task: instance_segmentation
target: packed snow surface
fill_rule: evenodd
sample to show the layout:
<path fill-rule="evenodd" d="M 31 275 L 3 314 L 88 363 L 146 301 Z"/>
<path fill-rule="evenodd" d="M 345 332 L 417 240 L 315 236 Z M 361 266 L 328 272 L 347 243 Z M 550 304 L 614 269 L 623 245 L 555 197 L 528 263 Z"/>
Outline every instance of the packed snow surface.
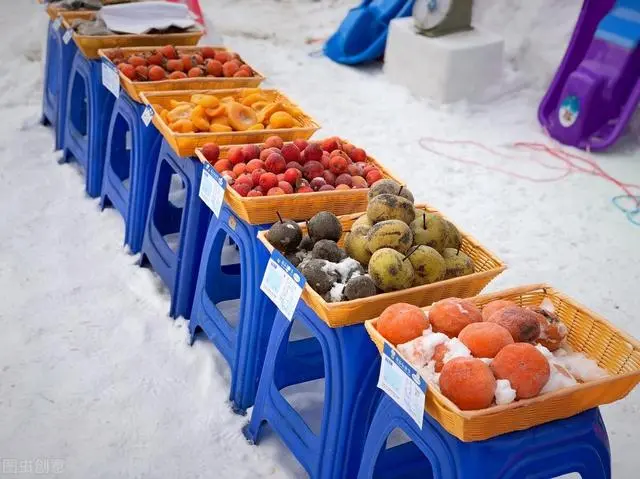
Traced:
<path fill-rule="evenodd" d="M 268 435 L 258 447 L 249 445 L 240 432 L 248 418 L 234 415 L 226 402 L 229 389 L 229 367 L 211 344 L 200 339 L 189 347 L 186 321 L 168 319 L 168 293 L 151 271 L 140 269 L 122 247 L 123 222 L 113 209 L 100 213 L 97 202 L 84 196 L 82 173 L 72 165 L 57 165 L 51 129 L 39 126 L 42 84 L 42 49 L 47 17 L 35 1 L 3 1 L 0 19 L 1 58 L 0 110 L 3 120 L 0 132 L 0 424 L 0 465 L 35 471 L 47 461 L 67 478 L 301 478 L 306 474 L 274 435 Z M 586 304 L 635 337 L 640 337 L 639 254 L 640 228 L 631 224 L 609 201 L 621 190 L 595 175 L 575 173 L 555 182 L 529 181 L 485 168 L 490 165 L 535 178 L 548 178 L 559 164 L 543 154 L 522 152 L 511 147 L 517 141 L 547 142 L 536 121 L 536 107 L 562 56 L 582 3 L 576 0 L 477 0 L 474 4 L 474 22 L 505 37 L 506 63 L 503 82 L 488 92 L 484 101 L 439 107 L 412 97 L 405 89 L 388 84 L 378 64 L 357 69 L 336 65 L 320 55 L 310 55 L 321 43 L 305 43 L 329 35 L 357 0 L 202 0 L 203 8 L 229 46 L 269 78 L 265 86 L 279 88 L 323 125 L 322 136 L 337 134 L 364 148 L 406 181 L 418 201 L 435 206 L 510 265 L 489 289 L 546 281 Z M 636 389 L 625 400 L 602 408 L 611 442 L 614 478 L 636 478 L 640 460 L 637 450 L 640 392 Z M 638 122 L 610 153 L 594 157 L 609 174 L 627 183 L 640 183 Z M 316 386 L 291 390 L 291 402 L 317 419 L 322 404 Z M 422 143 L 450 157 L 425 151 L 418 143 L 422 137 L 454 141 L 472 140 L 504 154 L 505 158 L 473 145 Z M 462 163 L 451 158 L 473 160 L 476 164 Z"/>

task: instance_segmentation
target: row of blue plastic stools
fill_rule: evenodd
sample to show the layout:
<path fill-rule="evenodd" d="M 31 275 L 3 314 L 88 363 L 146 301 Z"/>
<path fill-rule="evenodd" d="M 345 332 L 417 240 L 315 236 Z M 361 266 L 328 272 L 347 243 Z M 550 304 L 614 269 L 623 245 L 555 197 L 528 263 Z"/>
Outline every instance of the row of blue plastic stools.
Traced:
<path fill-rule="evenodd" d="M 421 431 L 395 403 L 375 388 L 380 364 L 378 352 L 361 325 L 332 329 L 301 300 L 291 321 L 287 320 L 260 291 L 261 278 L 269 257 L 266 250 L 256 239 L 257 233 L 270 225 L 252 225 L 238 217 L 226 203 L 216 218 L 198 198 L 202 166 L 195 158 L 179 158 L 151 123 L 147 125 L 140 119 L 145 107 L 131 99 L 124 91 L 116 98 L 102 86 L 100 61 L 87 60 L 72 42 L 64 43 L 61 32 L 50 23 L 43 107 L 43 118 L 56 127 L 56 147 L 62 149 L 65 160 L 77 160 L 85 169 L 87 194 L 101 197 L 102 206 L 113 205 L 125 219 L 125 243 L 156 271 L 171 292 L 170 316 L 189 318 L 192 340 L 200 329 L 222 353 L 232 369 L 230 398 L 234 411 L 242 414 L 253 405 L 250 422 L 243 432 L 254 444 L 258 442 L 262 425 L 267 421 L 313 478 L 428 477 L 451 478 L 550 477 L 574 471 L 586 478 L 610 478 L 610 463 L 607 435 L 597 408 L 579 416 L 481 442 L 464 443 L 449 434 L 427 414 Z M 324 398 L 320 428 L 314 431 L 282 394 L 286 387 L 324 378 Z M 387 438 L 398 427 L 413 441 L 386 449 Z M 223 253 L 231 245 L 238 252 L 239 262 L 224 264 Z M 223 305 L 234 300 L 240 308 L 235 321 L 230 320 Z M 294 324 L 304 324 L 308 337 L 296 338 L 292 332 Z M 177 195 L 173 186 L 182 185 Z"/>

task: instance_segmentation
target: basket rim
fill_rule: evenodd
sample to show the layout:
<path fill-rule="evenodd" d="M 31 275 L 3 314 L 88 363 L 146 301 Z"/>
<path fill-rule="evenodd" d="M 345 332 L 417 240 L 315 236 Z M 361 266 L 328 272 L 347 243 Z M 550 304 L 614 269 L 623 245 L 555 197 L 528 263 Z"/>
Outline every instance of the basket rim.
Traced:
<path fill-rule="evenodd" d="M 319 129 L 320 125 L 294 102 L 286 95 L 279 90 L 274 88 L 257 88 L 210 89 L 186 90 L 156 91 L 140 92 L 140 97 L 144 103 L 153 106 L 152 102 L 149 98 L 160 97 L 167 97 L 169 98 L 181 95 L 208 94 L 212 94 L 216 95 L 225 94 L 232 95 L 248 89 L 255 89 L 267 92 L 275 93 L 279 95 L 293 106 L 299 108 L 302 112 L 305 120 L 308 124 L 304 126 L 288 128 L 285 130 L 299 132 Z M 245 135 L 253 133 L 257 135 L 262 135 L 272 132 L 276 136 L 281 129 L 271 129 L 253 130 L 222 132 L 202 132 L 184 133 L 174 132 L 156 112 L 153 119 L 160 122 L 176 138 L 200 138 L 209 137 L 214 139 L 218 136 L 224 136 L 236 134 Z"/>
<path fill-rule="evenodd" d="M 640 377 L 640 368 L 635 371 L 619 374 L 609 374 L 605 377 L 563 388 L 531 398 L 518 400 L 506 405 L 497 405 L 482 409 L 470 411 L 462 410 L 437 389 L 429 388 L 440 403 L 456 415 L 468 420 L 480 417 L 486 417 L 499 414 L 504 411 L 522 408 L 551 399 L 567 395 L 576 391 L 590 389 L 605 383 L 618 379 L 636 376 Z M 491 293 L 487 293 L 468 298 L 475 303 L 489 299 L 498 299 L 507 295 L 522 294 L 539 291 L 543 291 L 546 296 L 556 297 L 583 311 L 593 319 L 608 325 L 632 345 L 634 349 L 640 350 L 640 342 L 639 342 L 598 314 L 585 307 L 576 301 L 546 283 L 539 283 L 510 288 Z M 399 350 L 379 333 L 376 326 L 379 316 L 365 321 L 365 327 L 371 337 L 378 337 L 383 343 L 388 345 L 406 360 Z M 433 305 L 421 308 L 427 312 Z"/>
<path fill-rule="evenodd" d="M 475 238 L 456 226 L 461 235 L 470 243 L 475 247 L 482 250 L 496 262 L 498 266 L 482 271 L 460 277 L 443 280 L 427 285 L 414 286 L 402 290 L 383 293 L 375 296 L 383 296 L 387 299 L 397 296 L 405 296 L 408 292 L 417 291 L 426 287 L 437 285 L 441 285 L 445 286 L 476 278 L 481 278 L 489 275 L 493 276 L 499 274 L 507 269 L 507 265 L 489 250 L 478 242 Z M 303 295 L 308 294 L 321 304 L 330 315 L 332 310 L 349 308 L 356 309 L 361 305 L 372 300 L 372 297 L 362 298 L 334 303 L 328 303 L 306 283 L 303 289 Z M 275 249 L 266 238 L 267 230 L 258 232 L 258 239 L 270 253 Z M 443 218 L 449 220 L 448 218 L 437 209 L 425 204 L 415 204 L 415 208 L 423 208 L 438 214 Z M 338 216 L 339 219 L 355 220 L 366 214 L 366 211 L 345 215 Z M 299 227 L 306 228 L 304 222 L 298 222 Z"/>
<path fill-rule="evenodd" d="M 132 85 L 137 90 L 142 85 L 162 85 L 166 84 L 177 85 L 193 83 L 194 81 L 201 82 L 228 82 L 240 80 L 239 78 L 217 77 L 200 77 L 192 78 L 170 79 L 143 82 L 131 80 L 118 70 L 121 81 Z M 253 80 L 258 79 L 263 81 L 267 78 L 247 62 L 236 52 L 222 45 L 198 45 L 188 46 L 175 46 L 176 50 L 192 49 L 195 50 L 205 47 L 210 47 L 216 50 L 221 50 L 238 54 L 238 57 L 246 64 L 250 66 L 254 73 L 252 77 L 246 77 L 247 80 Z M 138 52 L 143 52 L 157 50 L 158 47 L 148 46 L 143 47 L 100 48 L 98 51 L 99 57 L 113 64 L 106 54 L 112 50 L 130 51 L 131 53 Z M 191 90 L 172 90 L 173 92 L 190 91 Z"/>

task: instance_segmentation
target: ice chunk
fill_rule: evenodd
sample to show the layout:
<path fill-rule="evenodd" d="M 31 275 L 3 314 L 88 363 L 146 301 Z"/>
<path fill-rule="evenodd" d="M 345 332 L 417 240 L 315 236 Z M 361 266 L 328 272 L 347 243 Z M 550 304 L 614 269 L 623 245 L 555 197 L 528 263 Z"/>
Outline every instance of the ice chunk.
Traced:
<path fill-rule="evenodd" d="M 575 385 L 577 382 L 569 372 L 565 368 L 560 365 L 550 361 L 550 375 L 549 379 L 541 391 L 540 394 L 548 393 L 560 389 Z"/>
<path fill-rule="evenodd" d="M 423 367 L 419 370 L 420 375 L 423 377 L 430 387 L 433 387 L 439 391 L 439 381 L 440 373 L 435 372 L 435 362 L 436 361 L 432 360 L 427 363 L 427 365 Z"/>
<path fill-rule="evenodd" d="M 441 333 L 431 333 L 433 334 L 424 335 L 414 339 L 404 344 L 398 345 L 398 349 L 406 360 L 407 359 L 414 367 L 419 369 L 426 365 L 432 358 L 436 347 L 440 344 L 444 343 L 448 340 L 447 336 Z"/>
<path fill-rule="evenodd" d="M 608 375 L 606 371 L 598 366 L 595 361 L 585 356 L 584 354 L 575 352 L 571 353 L 564 352 L 554 355 L 554 362 L 564 367 L 573 377 L 582 382 L 591 381 L 604 377 Z M 557 350 L 562 352 L 562 349 Z"/>
<path fill-rule="evenodd" d="M 342 301 L 343 297 L 343 292 L 346 285 L 341 283 L 335 282 L 333 286 L 329 292 L 329 296 L 330 302 L 338 302 Z"/>
<path fill-rule="evenodd" d="M 545 297 L 541 303 L 539 307 L 541 309 L 553 314 L 555 313 L 555 307 L 551 300 L 549 298 Z"/>
<path fill-rule="evenodd" d="M 339 277 L 341 282 L 346 283 L 351 277 L 358 276 L 363 274 L 363 269 L 359 262 L 351 258 L 347 258 L 337 263 L 332 263 L 330 267 L 337 273 Z"/>
<path fill-rule="evenodd" d="M 462 357 L 471 357 L 471 352 L 459 339 L 454 337 L 448 340 L 445 345 L 448 350 L 443 359 L 443 363 L 446 363 L 451 360 L 455 358 Z"/>
<path fill-rule="evenodd" d="M 496 382 L 495 396 L 495 400 L 497 405 L 503 405 L 508 404 L 514 401 L 516 397 L 516 392 L 511 386 L 509 380 L 505 379 L 498 379 Z"/>
<path fill-rule="evenodd" d="M 479 359 L 487 365 L 490 365 L 493 359 L 494 358 L 477 358 Z"/>

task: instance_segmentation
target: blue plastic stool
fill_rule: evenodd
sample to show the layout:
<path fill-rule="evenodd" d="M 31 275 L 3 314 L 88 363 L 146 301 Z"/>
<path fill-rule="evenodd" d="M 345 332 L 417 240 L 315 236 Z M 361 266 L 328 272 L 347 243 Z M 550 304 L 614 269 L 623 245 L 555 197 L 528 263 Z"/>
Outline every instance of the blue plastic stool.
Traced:
<path fill-rule="evenodd" d="M 204 246 L 189 324 L 192 343 L 198 329 L 202 330 L 222 354 L 230 366 L 232 375 L 230 397 L 235 412 L 242 414 L 254 404 L 259 378 L 276 309 L 272 302 L 261 292 L 260 285 L 269 257 L 268 252 L 256 237 L 259 231 L 267 229 L 270 225 L 252 225 L 237 217 L 225 202 L 218 219 L 212 215 Z M 219 302 L 238 299 L 240 306 L 237 325 L 230 324 L 218 307 Z M 240 254 L 240 265 L 222 265 L 221 258 L 225 238 L 229 238 Z"/>
<path fill-rule="evenodd" d="M 66 117 L 64 138 L 63 161 L 77 160 L 84 168 L 86 177 L 86 191 L 88 195 L 95 198 L 100 196 L 106 146 L 107 130 L 106 126 L 110 119 L 115 97 L 102 85 L 101 62 L 96 60 L 89 60 L 78 50 L 75 54 L 72 64 L 68 84 L 66 104 Z"/>
<path fill-rule="evenodd" d="M 448 433 L 429 415 L 425 413 L 422 431 L 417 425 L 388 395 L 383 395 L 375 412 L 365 444 L 358 479 L 403 477 L 401 478 L 492 479 L 551 478 L 574 472 L 580 473 L 582 479 L 609 479 L 611 475 L 609 443 L 604 423 L 597 408 L 589 410 L 574 417 L 545 424 L 526 430 L 507 434 L 483 441 L 465 443 Z M 384 450 L 388 436 L 398 427 L 413 441 Z"/>
<path fill-rule="evenodd" d="M 141 266 L 149 263 L 171 292 L 170 316 L 175 317 L 182 316 L 188 319 L 190 315 L 197 276 L 196 269 L 199 265 L 211 211 L 199 198 L 202 164 L 194 158 L 182 158 L 178 156 L 164 138 L 161 145 L 156 167 L 141 253 Z M 178 176 L 184 187 L 184 205 L 178 205 L 171 202 L 169 196 L 173 175 Z M 167 243 L 166 235 L 174 235 L 179 240 L 175 250 Z"/>
<path fill-rule="evenodd" d="M 125 242 L 134 254 L 141 251 L 154 174 L 162 137 L 152 123 L 145 125 L 141 118 L 145 106 L 132 100 L 126 92 L 122 91 L 115 101 L 109 125 L 101 194 L 101 208 L 112 205 L 118 210 L 125 220 Z"/>
<path fill-rule="evenodd" d="M 369 338 L 362 324 L 332 329 L 301 299 L 294 314 L 293 321 L 299 321 L 313 334 L 310 338 L 289 342 L 289 336 L 293 325 L 280 311 L 276 314 L 259 383 L 257 395 L 250 422 L 244 430 L 245 436 L 254 443 L 258 443 L 261 426 L 266 421 L 303 466 L 311 478 L 354 478 L 359 468 L 361 453 L 376 400 L 380 394 L 376 386 L 380 364 L 379 353 Z M 283 397 L 280 390 L 287 386 L 317 379 L 325 377 L 325 394 L 320 435 L 315 435 L 296 410 Z"/>
<path fill-rule="evenodd" d="M 65 44 L 62 39 L 64 32 L 62 28 L 55 29 L 54 23 L 50 21 L 48 26 L 47 49 L 45 60 L 42 124 L 47 125 L 52 125 L 55 132 L 55 150 L 63 149 L 66 115 L 67 84 L 72 61 L 77 50 L 75 42 L 71 41 Z"/>

